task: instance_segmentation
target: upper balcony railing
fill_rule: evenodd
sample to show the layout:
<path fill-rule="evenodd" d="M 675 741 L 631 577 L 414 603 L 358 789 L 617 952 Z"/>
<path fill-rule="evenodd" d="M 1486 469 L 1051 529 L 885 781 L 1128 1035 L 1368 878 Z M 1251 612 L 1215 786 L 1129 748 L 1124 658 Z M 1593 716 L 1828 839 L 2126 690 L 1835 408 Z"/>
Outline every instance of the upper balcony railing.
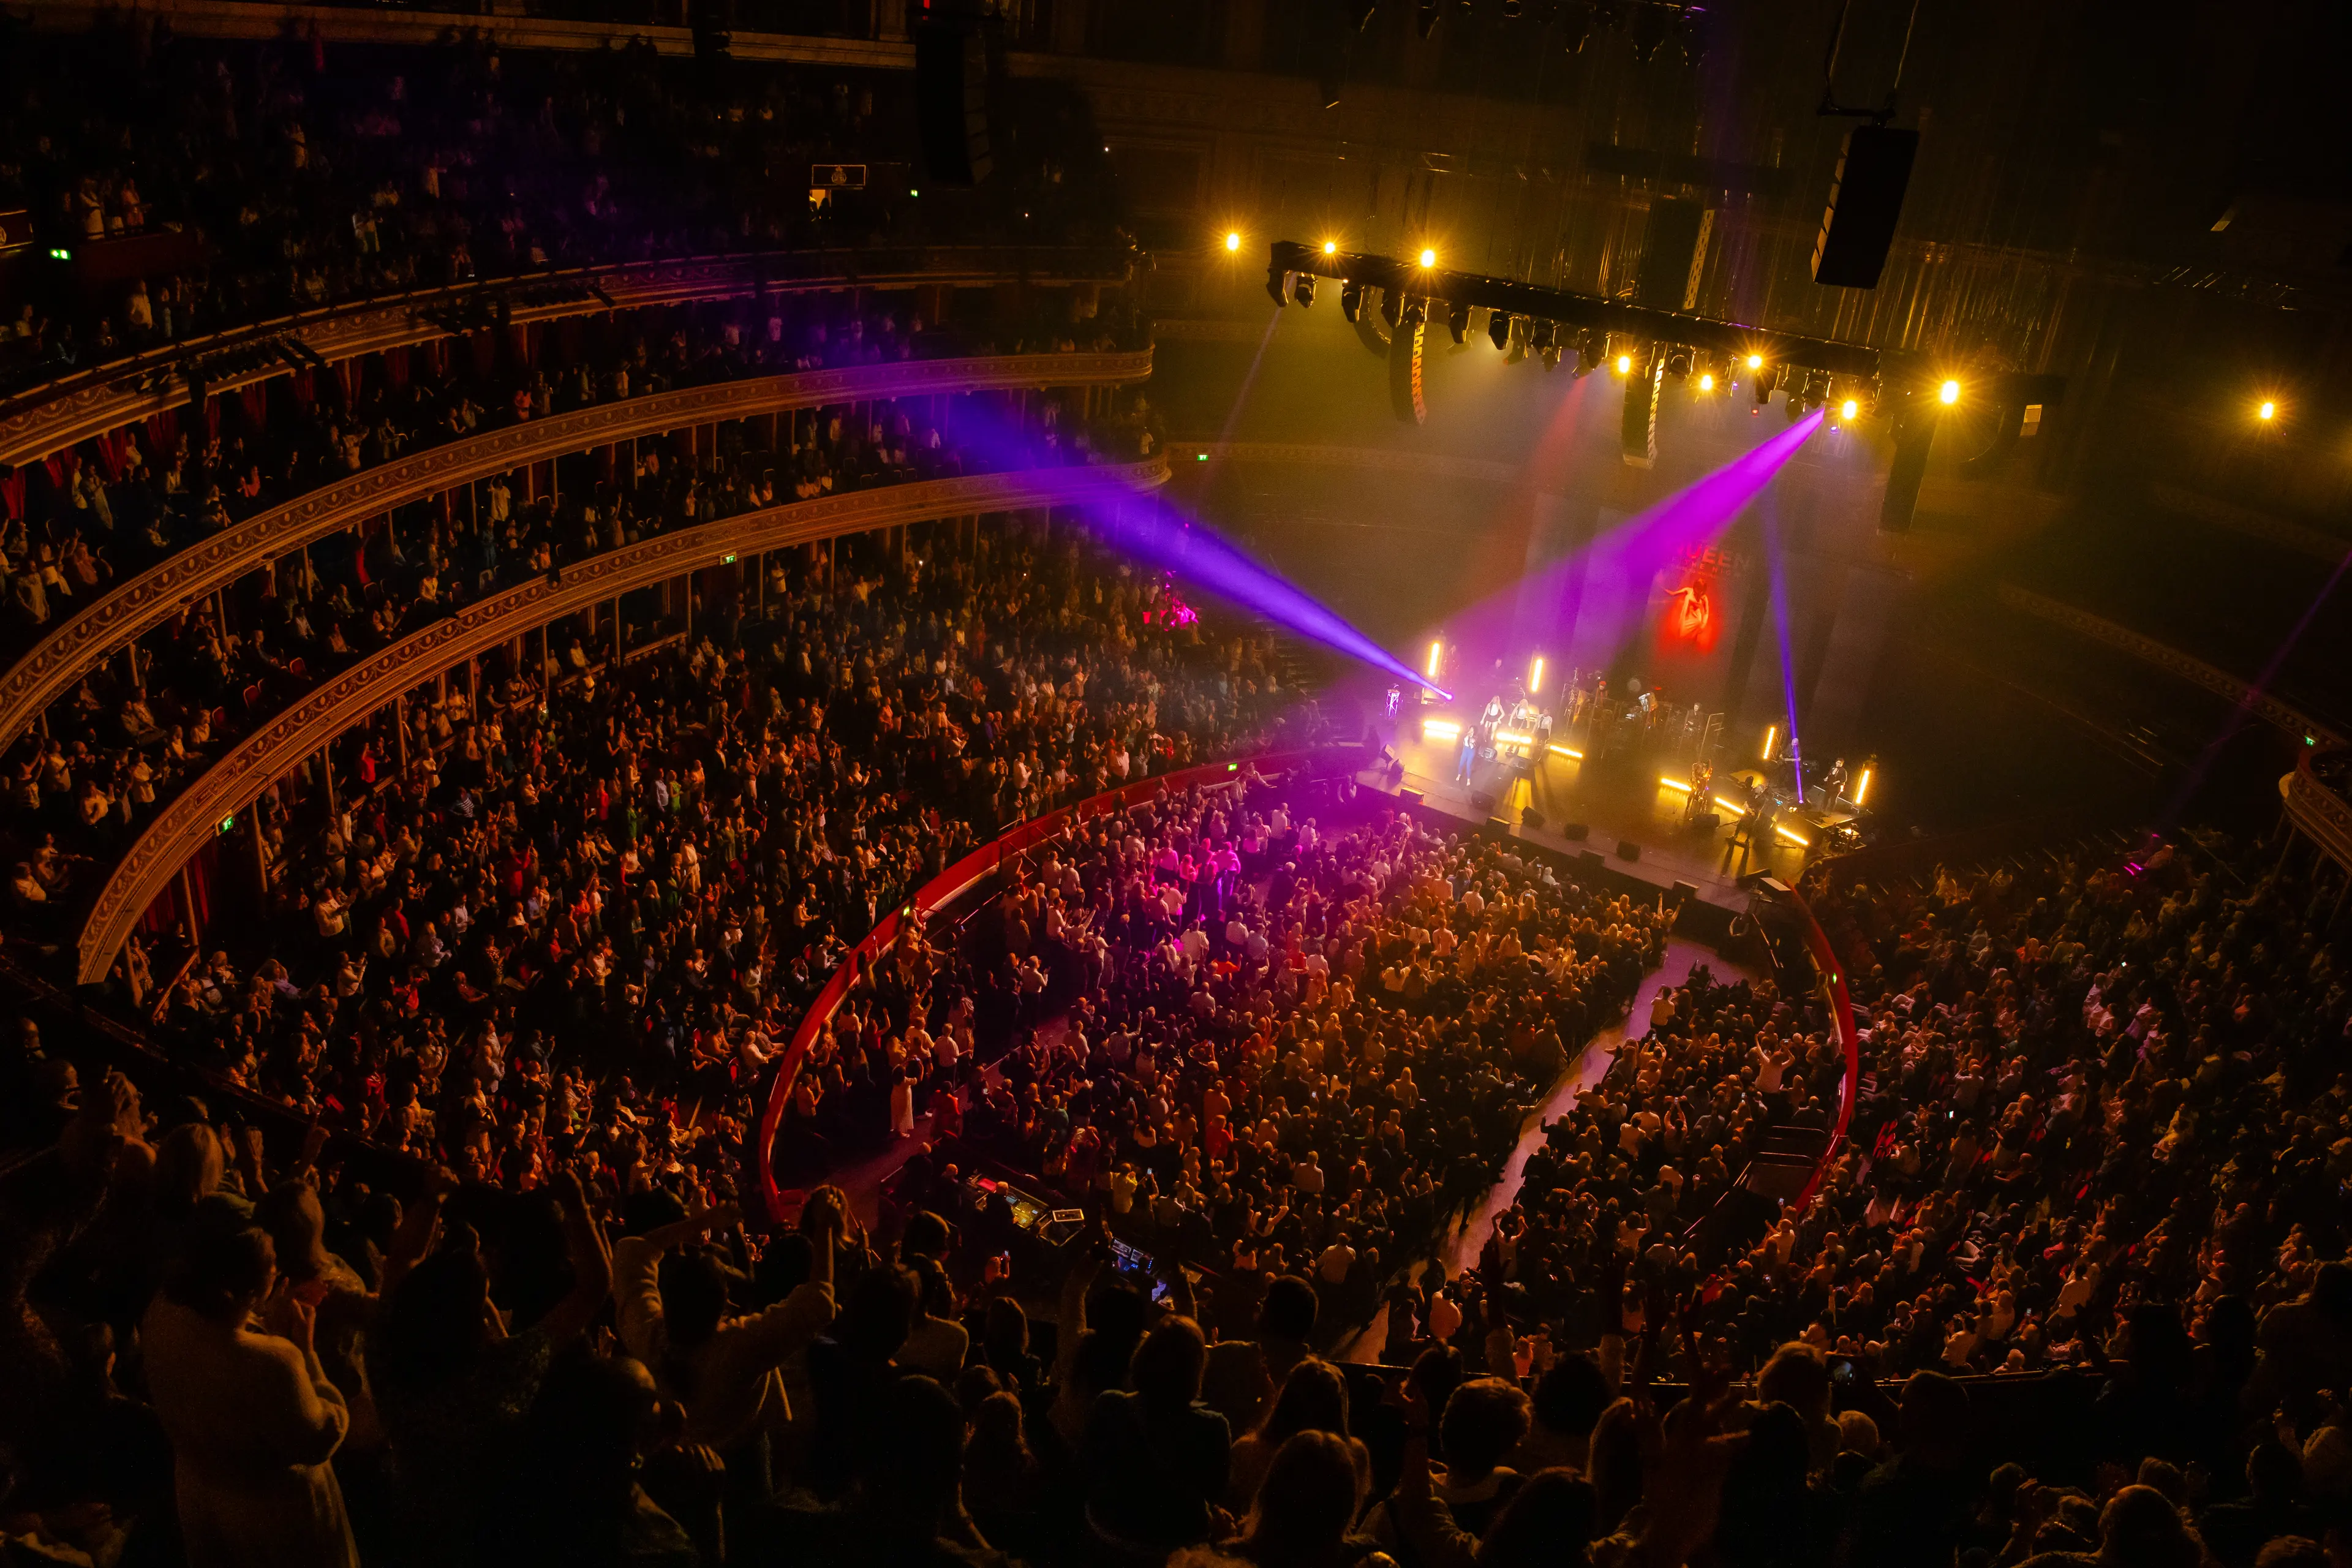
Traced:
<path fill-rule="evenodd" d="M 182 609 L 285 555 L 395 508 L 549 458 L 707 423 L 868 400 L 1050 386 L 1117 385 L 1148 379 L 1153 357 L 1148 349 L 1098 353 L 1058 353 L 898 362 L 724 382 L 593 406 L 457 440 L 353 475 L 236 523 L 129 578 L 39 640 L 0 678 L 0 743 L 12 743 L 88 673 Z"/>
<path fill-rule="evenodd" d="M 1128 275 L 1129 253 L 1104 247 L 940 246 L 758 252 L 586 268 L 554 268 L 346 302 L 159 345 L 30 384 L 0 398 L 0 465 L 20 466 L 145 418 L 187 405 L 194 374 L 215 395 L 290 374 L 314 358 L 328 363 L 449 337 L 488 311 L 513 325 L 618 310 L 775 293 L 975 285 L 1013 280 L 1048 286 L 1118 282 Z"/>

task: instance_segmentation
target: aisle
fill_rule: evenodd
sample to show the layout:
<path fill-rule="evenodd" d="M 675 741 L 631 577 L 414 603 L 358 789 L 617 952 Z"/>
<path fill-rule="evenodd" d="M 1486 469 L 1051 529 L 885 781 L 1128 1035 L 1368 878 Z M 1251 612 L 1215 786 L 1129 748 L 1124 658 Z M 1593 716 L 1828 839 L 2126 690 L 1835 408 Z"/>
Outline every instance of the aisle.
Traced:
<path fill-rule="evenodd" d="M 1502 1177 L 1437 1249 L 1452 1277 L 1475 1265 L 1496 1217 L 1507 1208 L 1517 1192 L 1527 1160 L 1542 1137 L 1544 1125 L 1564 1114 L 1579 1093 L 1600 1079 L 1624 1042 L 1646 1036 L 1651 1005 L 1660 990 L 1685 980 L 1694 964 L 1704 963 L 1722 981 L 1756 978 L 1750 972 L 1696 942 L 1670 936 L 1662 965 L 1644 977 L 1625 1022 L 1601 1030 L 1572 1063 L 1527 1122 L 1505 1165 Z M 1368 1326 L 1339 1354 L 1341 1361 L 1375 1363 L 1386 1338 L 1387 1308 L 1381 1305 Z"/>

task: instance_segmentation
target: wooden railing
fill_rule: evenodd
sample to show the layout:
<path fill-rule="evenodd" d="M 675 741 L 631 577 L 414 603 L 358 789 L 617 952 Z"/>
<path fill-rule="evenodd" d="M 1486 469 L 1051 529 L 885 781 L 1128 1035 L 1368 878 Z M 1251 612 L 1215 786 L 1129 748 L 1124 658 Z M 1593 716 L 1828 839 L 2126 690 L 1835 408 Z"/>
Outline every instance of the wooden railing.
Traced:
<path fill-rule="evenodd" d="M 2282 792 L 2289 823 L 2340 867 L 2352 873 L 2352 805 L 2318 774 L 2314 765 L 2324 759 L 2334 761 L 2346 757 L 2348 749 L 2339 744 L 2305 750 L 2294 770 L 2282 780 Z"/>
<path fill-rule="evenodd" d="M 12 743 L 53 703 L 100 664 L 186 605 L 283 555 L 398 506 L 537 461 L 698 424 L 859 400 L 1052 385 L 1118 384 L 1149 378 L 1153 355 L 1149 348 L 1121 353 L 1026 355 L 895 363 L 728 382 L 600 405 L 457 441 L 352 476 L 236 524 L 120 584 L 22 657 L 0 679 L 0 744 Z"/>
<path fill-rule="evenodd" d="M 225 392 L 290 373 L 298 363 L 277 356 L 268 346 L 281 340 L 330 362 L 452 336 L 451 314 L 492 300 L 505 303 L 509 321 L 522 324 L 601 311 L 770 292 L 972 284 L 1014 279 L 1049 285 L 1123 280 L 1129 262 L 1125 253 L 1104 247 L 938 247 L 761 253 L 550 270 L 406 292 L 283 316 L 153 348 L 25 389 L 0 402 L 0 465 L 25 465 L 77 443 L 188 403 L 187 370 L 214 358 L 236 363 L 239 351 L 254 351 L 251 364 L 225 363 L 207 382 L 213 393 Z"/>
<path fill-rule="evenodd" d="M 732 558 L 906 522 L 1034 507 L 1113 500 L 1158 487 L 1169 477 L 1164 458 L 1137 463 L 1029 469 L 896 485 L 778 506 L 665 534 L 564 567 L 560 579 L 544 576 L 477 602 L 353 665 L 246 738 L 162 810 L 112 871 L 86 921 L 78 943 L 79 975 L 85 984 L 101 981 L 142 912 L 165 890 L 178 868 L 228 818 L 343 731 L 406 690 L 535 626 L 692 570 Z"/>
<path fill-rule="evenodd" d="M 1352 772 L 1367 760 L 1360 746 L 1337 746 L 1266 753 L 1193 766 L 1140 780 L 1021 823 L 995 840 L 971 852 L 919 889 L 906 904 L 885 913 L 873 930 L 836 967 L 798 1025 L 772 1079 L 752 1154 L 765 1217 L 773 1225 L 791 1222 L 790 1205 L 773 1170 L 773 1146 L 795 1078 L 814 1042 L 847 998 L 852 985 L 894 946 L 908 919 L 919 920 L 952 903 L 998 873 L 1006 862 L 1035 846 L 1056 840 L 1079 822 L 1150 801 L 1170 790 L 1241 781 L 1244 764 L 1261 774 L 1289 772 L 1308 765 L 1325 765 L 1336 772 Z"/>

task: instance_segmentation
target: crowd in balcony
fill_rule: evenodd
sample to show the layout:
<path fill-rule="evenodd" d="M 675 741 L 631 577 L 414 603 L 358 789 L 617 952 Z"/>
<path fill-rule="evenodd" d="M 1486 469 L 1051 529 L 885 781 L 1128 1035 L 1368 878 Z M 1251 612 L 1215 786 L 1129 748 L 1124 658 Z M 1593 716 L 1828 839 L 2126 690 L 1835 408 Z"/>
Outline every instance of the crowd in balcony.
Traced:
<path fill-rule="evenodd" d="M 641 440 L 570 463 L 596 470 L 586 484 L 527 499 L 530 471 L 498 476 L 281 560 L 240 585 L 233 600 L 194 603 L 137 648 L 95 670 L 10 752 L 11 793 L 0 826 L 32 867 L 45 904 L 70 908 L 79 868 L 110 861 L 153 814 L 239 737 L 360 658 L 524 579 L 670 530 L 838 492 L 988 469 L 1143 458 L 1158 449 L 1157 417 L 1140 394 L 1093 416 L 1053 395 L 1023 406 L 984 395 L 966 411 L 973 441 L 938 426 L 935 399 L 876 400 L 726 426 L 698 456 L 671 441 Z M 787 331 L 778 306 L 751 308 L 771 349 L 741 351 L 740 309 L 700 310 L 702 334 L 675 329 L 654 347 L 683 374 L 714 363 L 739 369 L 763 352 L 798 366 L 905 354 L 919 322 L 832 321 L 813 310 Z M 614 382 L 666 376 L 634 333 L 610 374 Z M 461 391 L 429 392 L 412 380 L 408 411 L 475 409 Z M 399 426 L 386 414 L 370 437 L 389 455 L 399 448 Z M 599 378 L 583 367 L 561 379 L 592 396 Z M 522 418 L 549 390 L 544 377 L 518 410 Z M 323 418 L 307 434 L 331 438 L 338 426 Z"/>
<path fill-rule="evenodd" d="M 1112 241 L 1107 162 L 1075 96 L 1041 82 L 1013 91 L 990 181 L 978 191 L 924 190 L 913 162 L 917 120 L 910 74 L 745 60 L 718 67 L 660 56 L 641 38 L 579 54 L 511 49 L 476 33 L 428 47 L 332 44 L 293 33 L 260 43 L 181 37 L 160 13 L 105 13 L 85 35 L 18 34 L 0 64 L 0 210 L 25 208 L 39 247 L 63 253 L 48 287 L 26 287 L 0 321 L 0 386 L 40 382 L 125 354 L 325 304 L 561 268 L 751 250 L 895 243 Z M 867 186 L 813 204 L 804 171 L 840 161 L 868 170 Z M 141 236 L 152 255 L 121 254 Z"/>

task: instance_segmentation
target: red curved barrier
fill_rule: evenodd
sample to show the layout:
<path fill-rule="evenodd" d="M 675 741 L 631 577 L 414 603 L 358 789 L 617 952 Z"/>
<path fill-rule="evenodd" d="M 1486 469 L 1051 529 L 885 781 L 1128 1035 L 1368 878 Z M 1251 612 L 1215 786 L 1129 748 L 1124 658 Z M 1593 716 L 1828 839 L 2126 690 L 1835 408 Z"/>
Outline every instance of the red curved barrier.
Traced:
<path fill-rule="evenodd" d="M 1802 1215 L 1816 1194 L 1846 1137 L 1858 1094 L 1860 1073 L 1859 1040 L 1844 973 L 1827 937 L 1801 894 L 1791 889 L 1790 894 L 1801 918 L 1805 942 L 1830 997 L 1833 1023 L 1844 1049 L 1846 1070 L 1838 1117 L 1829 1140 L 1809 1180 L 1785 1213 L 1791 1216 Z"/>
<path fill-rule="evenodd" d="M 1055 838 L 1078 822 L 1145 803 L 1170 790 L 1243 780 L 1244 767 L 1258 774 L 1291 771 L 1320 761 L 1336 764 L 1362 758 L 1361 747 L 1338 746 L 1257 754 L 1232 761 L 1202 764 L 1146 778 L 1022 823 L 996 839 L 958 860 L 916 891 L 909 902 L 883 915 L 872 932 L 837 966 L 795 1029 L 771 1085 L 759 1129 L 756 1156 L 761 1203 L 772 1222 L 781 1224 L 789 1217 L 772 1165 L 773 1142 L 795 1078 L 816 1036 L 840 1008 L 855 981 L 892 948 L 907 918 L 926 915 L 953 900 L 999 870 L 1008 858 Z"/>

